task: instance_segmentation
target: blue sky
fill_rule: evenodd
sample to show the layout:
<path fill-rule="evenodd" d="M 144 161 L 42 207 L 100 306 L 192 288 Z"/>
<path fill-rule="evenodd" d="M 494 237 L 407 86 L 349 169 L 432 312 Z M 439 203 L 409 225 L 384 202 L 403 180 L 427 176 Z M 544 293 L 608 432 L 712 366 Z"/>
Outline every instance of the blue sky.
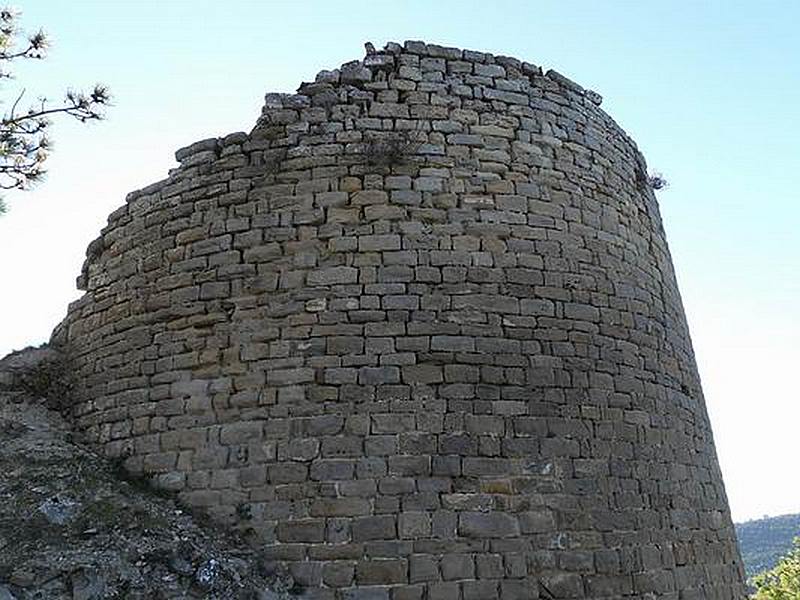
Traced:
<path fill-rule="evenodd" d="M 800 3 L 789 1 L 685 1 L 305 2 L 150 0 L 30 0 L 17 3 L 25 29 L 45 28 L 55 41 L 47 61 L 18 67 L 16 82 L 5 84 L 0 97 L 7 100 L 12 90 L 24 85 L 30 95 L 60 96 L 67 87 L 90 87 L 96 80 L 110 85 L 115 104 L 107 121 L 88 127 L 61 121 L 52 129 L 56 143 L 46 182 L 31 192 L 6 194 L 11 213 L 0 219 L 0 277 L 5 293 L 0 296 L 0 353 L 43 341 L 77 295 L 74 285 L 86 247 L 128 192 L 162 178 L 174 164 L 173 151 L 195 140 L 252 128 L 267 91 L 291 91 L 318 71 L 363 56 L 363 44 L 414 39 L 513 56 L 557 70 L 604 95 L 605 108 L 640 145 L 652 169 L 664 173 L 671 187 L 658 195 L 694 340 L 734 517 L 739 519 L 800 511 L 800 482 L 786 466 L 795 454 L 800 405 L 794 373 L 800 362 L 800 236 L 800 151 L 800 35 Z"/>

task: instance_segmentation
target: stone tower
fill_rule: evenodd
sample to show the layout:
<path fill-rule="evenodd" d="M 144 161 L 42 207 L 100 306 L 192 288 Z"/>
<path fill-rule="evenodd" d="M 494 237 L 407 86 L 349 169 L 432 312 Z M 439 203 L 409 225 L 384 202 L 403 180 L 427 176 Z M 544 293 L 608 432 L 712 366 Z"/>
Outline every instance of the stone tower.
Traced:
<path fill-rule="evenodd" d="M 558 74 L 515 59 L 408 41 L 318 75 L 295 95 L 271 94 L 253 131 L 206 140 L 177 151 L 178 166 L 165 180 L 131 194 L 90 248 L 78 285 L 85 291 L 53 336 L 70 347 L 83 384 L 75 409 L 76 425 L 106 450 L 190 503 L 245 531 L 275 562 L 289 569 L 307 598 L 338 600 L 507 600 L 549 598 L 744 599 L 743 573 L 685 319 L 657 206 L 635 143 L 599 107 L 601 97 Z"/>

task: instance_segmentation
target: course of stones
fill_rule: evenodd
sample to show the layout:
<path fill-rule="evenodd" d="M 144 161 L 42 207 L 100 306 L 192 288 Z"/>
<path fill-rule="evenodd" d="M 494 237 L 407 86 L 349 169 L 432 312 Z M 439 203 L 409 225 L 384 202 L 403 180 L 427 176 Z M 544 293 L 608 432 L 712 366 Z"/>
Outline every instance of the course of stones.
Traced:
<path fill-rule="evenodd" d="M 254 131 L 205 140 L 176 152 L 180 164 L 165 180 L 131 194 L 90 248 L 78 284 L 85 292 L 56 331 L 53 340 L 70 348 L 81 384 L 74 412 L 77 427 L 128 467 L 246 533 L 305 588 L 306 597 L 340 600 L 591 598 L 744 599 L 743 574 L 679 293 L 644 159 L 626 134 L 599 107 L 601 98 L 557 73 L 515 59 L 415 42 L 392 44 L 301 85 L 296 95 L 270 94 Z"/>

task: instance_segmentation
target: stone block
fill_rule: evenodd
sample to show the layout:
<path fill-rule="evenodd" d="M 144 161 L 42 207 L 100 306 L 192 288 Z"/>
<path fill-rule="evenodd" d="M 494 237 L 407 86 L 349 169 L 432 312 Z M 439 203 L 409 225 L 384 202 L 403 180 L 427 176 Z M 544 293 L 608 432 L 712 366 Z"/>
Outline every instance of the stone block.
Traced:
<path fill-rule="evenodd" d="M 537 511 L 526 511 L 518 515 L 520 530 L 525 534 L 535 534 L 551 532 L 555 530 L 556 524 L 554 516 L 552 512 L 548 510 L 541 510 Z"/>
<path fill-rule="evenodd" d="M 342 590 L 342 600 L 390 600 L 390 589 L 386 587 L 359 587 Z"/>
<path fill-rule="evenodd" d="M 482 579 L 501 579 L 505 574 L 502 555 L 497 554 L 479 554 L 475 556 L 476 574 L 477 578 Z"/>
<path fill-rule="evenodd" d="M 362 560 L 357 563 L 356 572 L 356 582 L 360 585 L 385 585 L 402 583 L 407 582 L 407 561 L 404 559 L 376 559 L 374 560 Z"/>
<path fill-rule="evenodd" d="M 358 542 L 373 540 L 392 539 L 396 539 L 396 518 L 391 515 L 379 515 L 375 516 L 358 518 L 354 519 L 351 526 L 353 541 Z"/>
<path fill-rule="evenodd" d="M 442 578 L 447 581 L 452 580 L 472 579 L 475 575 L 475 570 L 474 559 L 472 555 L 466 554 L 448 553 L 442 557 L 440 564 Z"/>
<path fill-rule="evenodd" d="M 256 441 L 261 439 L 263 434 L 263 423 L 257 421 L 247 422 L 233 423 L 223 426 L 220 430 L 220 442 L 224 445 L 236 445 L 248 443 L 251 441 Z"/>
<path fill-rule="evenodd" d="M 443 382 L 443 370 L 441 366 L 435 365 L 421 364 L 419 365 L 411 365 L 402 367 L 402 378 L 404 383 L 413 385 L 439 383 Z"/>
<path fill-rule="evenodd" d="M 330 587 L 337 588 L 347 587 L 353 584 L 355 573 L 355 563 L 352 561 L 332 561 L 324 564 L 322 574 L 322 579 L 325 585 Z"/>
<path fill-rule="evenodd" d="M 558 598 L 585 598 L 583 583 L 580 575 L 568 573 L 555 573 L 550 575 L 546 575 L 542 577 L 542 581 L 547 590 L 554 596 Z"/>
<path fill-rule="evenodd" d="M 359 250 L 365 252 L 384 251 L 401 250 L 401 239 L 399 235 L 395 234 L 382 234 L 380 235 L 363 235 L 358 237 L 358 244 Z"/>
<path fill-rule="evenodd" d="M 310 468 L 310 476 L 312 480 L 320 481 L 341 480 L 347 480 L 353 478 L 355 470 L 355 464 L 353 460 L 347 459 L 319 459 L 313 461 Z"/>
<path fill-rule="evenodd" d="M 353 267 L 340 266 L 338 267 L 330 267 L 313 271 L 308 274 L 308 284 L 314 286 L 347 284 L 356 283 L 358 278 L 358 269 Z"/>
<path fill-rule="evenodd" d="M 456 582 L 446 582 L 442 583 L 433 583 L 428 586 L 428 600 L 457 600 L 461 598 L 460 591 L 460 585 Z"/>
<path fill-rule="evenodd" d="M 564 303 L 564 317 L 570 319 L 583 320 L 592 322 L 596 322 L 600 320 L 600 313 L 599 309 L 593 306 L 583 304 L 571 303 Z"/>
<path fill-rule="evenodd" d="M 495 600 L 499 598 L 498 594 L 499 582 L 495 581 L 465 581 L 462 585 L 463 600 Z"/>
<path fill-rule="evenodd" d="M 316 498 L 311 505 L 311 515 L 322 517 L 349 517 L 366 515 L 370 513 L 370 505 L 369 501 L 365 499 L 349 498 Z"/>
<path fill-rule="evenodd" d="M 431 533 L 431 518 L 429 513 L 425 512 L 402 512 L 398 517 L 398 529 L 399 537 L 405 539 L 428 538 Z"/>
<path fill-rule="evenodd" d="M 302 519 L 304 520 L 286 521 L 278 524 L 277 531 L 277 536 L 280 541 L 285 543 L 306 542 L 304 543 L 321 542 L 324 540 L 325 528 L 325 521 L 322 519 Z"/>
<path fill-rule="evenodd" d="M 400 383 L 400 368 L 395 366 L 383 366 L 379 367 L 363 367 L 359 370 L 358 383 L 365 385 L 379 385 L 396 383 Z"/>
<path fill-rule="evenodd" d="M 439 335 L 441 336 L 432 336 L 431 341 L 431 349 L 455 352 L 475 352 L 475 339 L 471 337 L 465 336 Z"/>
<path fill-rule="evenodd" d="M 503 513 L 464 512 L 459 515 L 459 534 L 465 537 L 472 538 L 502 538 L 518 536 L 520 533 L 520 527 L 517 518 L 511 515 Z"/>

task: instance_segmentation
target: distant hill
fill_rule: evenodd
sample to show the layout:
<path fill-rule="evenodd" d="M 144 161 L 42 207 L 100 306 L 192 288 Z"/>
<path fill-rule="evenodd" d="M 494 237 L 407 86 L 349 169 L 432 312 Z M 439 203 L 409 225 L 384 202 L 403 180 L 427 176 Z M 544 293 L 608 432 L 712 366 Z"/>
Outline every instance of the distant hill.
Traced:
<path fill-rule="evenodd" d="M 782 556 L 786 554 L 791 547 L 793 538 L 800 536 L 800 514 L 792 514 L 749 521 L 735 525 L 737 535 L 748 578 L 765 570 L 773 568 Z"/>

